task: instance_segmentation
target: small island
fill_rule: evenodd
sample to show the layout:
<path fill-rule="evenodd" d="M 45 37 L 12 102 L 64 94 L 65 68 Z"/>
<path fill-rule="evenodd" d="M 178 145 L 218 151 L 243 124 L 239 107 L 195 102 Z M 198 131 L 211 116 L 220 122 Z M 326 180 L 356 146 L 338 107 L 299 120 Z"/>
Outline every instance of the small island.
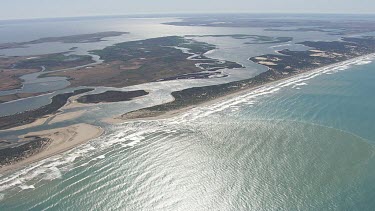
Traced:
<path fill-rule="evenodd" d="M 138 90 L 134 91 L 108 91 L 98 94 L 85 95 L 78 98 L 77 102 L 86 104 L 107 103 L 112 102 L 116 102 L 129 101 L 135 98 L 143 96 L 150 94 L 149 93 L 143 90 Z"/>

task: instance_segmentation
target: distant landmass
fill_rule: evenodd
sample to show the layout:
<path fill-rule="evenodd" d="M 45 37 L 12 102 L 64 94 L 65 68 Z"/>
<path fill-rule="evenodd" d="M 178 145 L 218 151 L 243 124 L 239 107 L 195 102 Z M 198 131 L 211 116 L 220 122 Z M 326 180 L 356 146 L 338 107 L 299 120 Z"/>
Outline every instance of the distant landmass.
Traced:
<path fill-rule="evenodd" d="M 73 43 L 90 43 L 104 41 L 103 39 L 109 37 L 122 36 L 120 35 L 128 34 L 128 32 L 123 32 L 109 31 L 107 32 L 101 32 L 89 34 L 72 35 L 68 36 L 54 37 L 50 37 L 42 38 L 35 40 L 25 42 L 5 43 L 0 44 L 0 50 L 2 49 L 23 48 L 27 48 L 28 45 L 45 43 L 52 42 Z"/>

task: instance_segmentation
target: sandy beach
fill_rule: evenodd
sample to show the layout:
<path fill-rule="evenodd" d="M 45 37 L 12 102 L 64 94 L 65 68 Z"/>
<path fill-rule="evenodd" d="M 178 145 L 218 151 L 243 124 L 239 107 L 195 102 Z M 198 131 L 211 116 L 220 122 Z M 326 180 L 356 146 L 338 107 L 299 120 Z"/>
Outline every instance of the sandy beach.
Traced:
<path fill-rule="evenodd" d="M 87 124 L 82 123 L 66 127 L 29 133 L 18 138 L 24 139 L 30 136 L 35 136 L 43 138 L 47 138 L 51 140 L 51 143 L 44 149 L 40 152 L 36 154 L 26 158 L 14 164 L 6 166 L 0 168 L 0 173 L 2 173 L 18 169 L 22 167 L 33 163 L 47 158 L 57 154 L 62 153 L 71 149 L 90 140 L 98 137 L 104 132 L 102 128 L 95 126 Z"/>

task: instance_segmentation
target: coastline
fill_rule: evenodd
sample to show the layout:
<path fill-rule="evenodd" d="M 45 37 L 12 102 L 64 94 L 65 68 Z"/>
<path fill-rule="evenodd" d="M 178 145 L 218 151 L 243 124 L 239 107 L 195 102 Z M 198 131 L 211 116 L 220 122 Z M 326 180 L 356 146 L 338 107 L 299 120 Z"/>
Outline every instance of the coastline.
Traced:
<path fill-rule="evenodd" d="M 20 168 L 50 157 L 67 151 L 92 139 L 99 137 L 104 131 L 102 128 L 83 123 L 74 125 L 66 127 L 29 133 L 18 138 L 24 139 L 28 137 L 35 137 L 49 139 L 51 143 L 46 148 L 31 156 L 6 166 L 0 167 L 0 173 L 5 173 L 16 170 Z M 271 87 L 296 78 L 306 76 L 342 66 L 351 65 L 368 58 L 375 57 L 375 53 L 369 54 L 357 57 L 351 59 L 295 74 L 279 79 L 254 86 L 236 90 L 229 93 L 224 93 L 218 97 L 210 98 L 201 102 L 183 106 L 182 108 L 171 109 L 167 111 L 149 111 L 142 109 L 130 112 L 120 116 L 103 119 L 102 121 L 110 124 L 114 124 L 140 120 L 154 120 L 167 119 L 181 114 L 189 110 L 200 106 L 211 105 L 220 101 L 231 98 L 240 96 L 264 87 L 270 86 Z M 59 122 L 78 117 L 86 111 L 77 111 L 75 112 L 60 113 L 52 116 L 42 118 L 37 120 L 44 123 L 50 119 L 50 123 Z M 71 106 L 71 98 L 66 105 L 61 108 L 62 109 Z M 73 99 L 78 96 L 72 96 Z M 141 116 L 145 114 L 145 118 Z"/>
<path fill-rule="evenodd" d="M 289 80 L 292 80 L 298 77 L 302 77 L 305 75 L 317 73 L 322 72 L 328 69 L 338 68 L 338 67 L 352 64 L 358 62 L 358 60 L 363 60 L 370 57 L 375 57 L 375 53 L 372 53 L 360 56 L 336 63 L 331 64 L 314 69 L 302 72 L 282 78 L 267 82 L 268 83 L 260 84 L 255 86 L 237 90 L 231 93 L 228 93 L 218 97 L 211 99 L 192 105 L 188 105 L 181 108 L 173 109 L 166 111 L 150 111 L 146 109 L 153 107 L 144 108 L 133 111 L 120 115 L 113 117 L 102 119 L 103 122 L 111 124 L 117 124 L 141 120 L 153 120 L 166 119 L 174 117 L 179 115 L 191 109 L 195 108 L 199 106 L 204 106 L 211 105 L 215 103 L 226 99 L 240 96 L 264 87 L 269 86 L 276 85 Z M 161 106 L 170 103 L 175 102 L 176 98 L 173 100 L 157 106 Z"/>
<path fill-rule="evenodd" d="M 51 142 L 45 147 L 38 152 L 28 157 L 22 157 L 21 160 L 2 167 L 0 167 L 0 172 L 1 174 L 16 170 L 31 164 L 39 161 L 53 156 L 67 151 L 77 146 L 87 142 L 102 135 L 104 131 L 101 127 L 99 127 L 83 123 L 78 124 L 65 127 L 42 131 L 32 132 L 18 138 L 26 139 L 24 138 L 35 137 L 47 139 Z"/>

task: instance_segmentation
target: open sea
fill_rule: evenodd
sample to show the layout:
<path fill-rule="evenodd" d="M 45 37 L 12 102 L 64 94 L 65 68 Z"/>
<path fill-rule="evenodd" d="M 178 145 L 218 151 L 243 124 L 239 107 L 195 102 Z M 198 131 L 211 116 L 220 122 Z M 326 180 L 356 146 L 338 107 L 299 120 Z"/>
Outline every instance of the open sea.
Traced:
<path fill-rule="evenodd" d="M 252 56 L 272 52 L 279 47 L 271 45 L 243 45 L 243 41 L 230 38 L 201 38 L 198 40 L 217 44 L 219 49 L 206 56 L 238 62 L 247 66 L 242 70 L 226 70 L 230 77 L 222 79 L 190 80 L 153 83 L 125 88 L 130 89 L 147 88 L 153 90 L 148 99 L 102 106 L 88 107 L 89 113 L 79 119 L 66 122 L 60 125 L 85 122 L 102 126 L 106 131 L 104 135 L 63 154 L 49 158 L 7 175 L 0 175 L 0 210 L 211 210 L 375 210 L 375 69 L 374 56 L 305 74 L 285 81 L 278 82 L 235 96 L 229 97 L 209 105 L 199 106 L 177 116 L 163 120 L 137 121 L 114 125 L 101 123 L 100 119 L 143 106 L 155 104 L 170 100 L 170 92 L 188 87 L 219 83 L 254 76 L 265 69 L 246 60 Z M 60 52 L 78 45 L 78 51 L 84 54 L 87 50 L 98 49 L 117 42 L 170 35 L 205 34 L 266 34 L 262 29 L 239 28 L 181 27 L 162 25 L 163 19 L 99 19 L 55 20 L 40 22 L 0 23 L 1 42 L 22 41 L 44 37 L 114 30 L 132 32 L 126 35 L 95 44 L 57 44 L 50 48 L 40 47 L 0 51 L 0 54 L 11 55 Z M 321 33 L 301 32 L 296 34 L 293 42 L 322 39 L 334 40 L 338 38 Z M 0 105 L 1 114 L 6 114 L 26 109 L 24 100 L 12 104 Z M 49 103 L 46 97 L 26 105 L 31 107 Z M 13 134 L 0 132 L 0 136 L 23 134 L 26 130 Z M 303 48 L 292 43 L 291 48 Z M 54 26 L 58 31 L 48 31 Z M 40 130 L 53 126 L 41 126 Z M 281 36 L 285 35 L 292 32 L 283 32 Z M 31 32 L 24 38 L 26 31 Z"/>

